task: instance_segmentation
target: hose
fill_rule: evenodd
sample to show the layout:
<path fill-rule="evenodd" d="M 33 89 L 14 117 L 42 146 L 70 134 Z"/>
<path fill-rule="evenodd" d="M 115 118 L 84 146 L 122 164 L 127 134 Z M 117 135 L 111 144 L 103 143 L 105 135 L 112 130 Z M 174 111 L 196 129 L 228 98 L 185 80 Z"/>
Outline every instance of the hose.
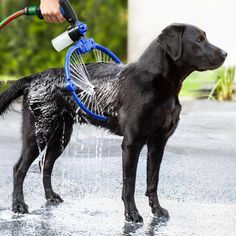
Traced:
<path fill-rule="evenodd" d="M 25 7 L 25 8 L 21 10 L 16 12 L 2 21 L 0 23 L 0 30 L 4 27 L 9 23 L 15 19 L 23 15 L 27 15 L 29 16 L 36 15 L 39 19 L 43 19 L 44 18 L 39 7 L 40 6 L 28 6 L 30 7 Z M 65 18 L 71 25 L 75 26 L 78 20 L 77 16 L 70 4 L 68 0 L 60 0 L 59 2 L 61 6 L 61 12 L 62 14 Z"/>
<path fill-rule="evenodd" d="M 0 29 L 1 29 L 9 23 L 15 19 L 23 15 L 25 15 L 26 9 L 27 8 L 25 8 L 21 10 L 16 12 L 2 21 L 1 23 L 0 21 Z"/>

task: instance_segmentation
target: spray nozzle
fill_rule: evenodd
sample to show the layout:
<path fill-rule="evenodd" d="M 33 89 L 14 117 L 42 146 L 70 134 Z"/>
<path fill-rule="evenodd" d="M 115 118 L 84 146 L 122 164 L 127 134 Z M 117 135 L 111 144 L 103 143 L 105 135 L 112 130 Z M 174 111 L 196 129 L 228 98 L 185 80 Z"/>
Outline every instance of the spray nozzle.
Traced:
<path fill-rule="evenodd" d="M 64 17 L 70 24 L 70 25 L 66 31 L 58 36 L 54 39 L 52 40 L 52 44 L 54 48 L 58 51 L 60 51 L 74 42 L 78 41 L 81 37 L 85 36 L 85 35 L 87 31 L 87 26 L 85 23 L 78 21 L 78 18 L 75 12 L 71 6 L 69 1 L 67 0 L 59 0 L 61 12 Z M 37 15 L 39 19 L 43 19 L 43 16 L 39 7 L 34 6 L 30 6 L 30 7 L 25 8 L 25 15 Z"/>
<path fill-rule="evenodd" d="M 61 12 L 64 17 L 71 25 L 75 25 L 77 23 L 78 19 L 78 18 L 75 12 L 70 4 L 71 3 L 67 0 L 59 0 L 59 1 L 61 8 Z"/>
<path fill-rule="evenodd" d="M 77 23 L 78 19 L 78 18 L 75 12 L 71 6 L 69 1 L 67 0 L 59 0 L 60 5 L 60 9 L 61 13 L 66 20 L 71 24 L 69 25 L 75 25 Z M 39 19 L 44 19 L 44 18 L 39 7 L 37 6 L 30 6 L 25 8 L 25 15 L 37 15 Z"/>
<path fill-rule="evenodd" d="M 60 51 L 74 42 L 78 41 L 81 37 L 85 36 L 85 35 L 87 31 L 87 26 L 85 23 L 78 21 L 78 18 L 75 12 L 71 6 L 68 0 L 59 0 L 59 1 L 61 8 L 62 13 L 65 18 L 70 24 L 66 32 L 63 33 L 52 40 L 52 44 L 57 51 Z"/>

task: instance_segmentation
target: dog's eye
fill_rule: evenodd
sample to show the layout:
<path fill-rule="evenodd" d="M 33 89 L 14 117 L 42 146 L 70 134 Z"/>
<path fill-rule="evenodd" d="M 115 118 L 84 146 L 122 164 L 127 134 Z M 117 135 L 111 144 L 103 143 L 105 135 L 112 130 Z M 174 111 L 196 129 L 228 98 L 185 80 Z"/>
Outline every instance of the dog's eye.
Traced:
<path fill-rule="evenodd" d="M 200 42 L 204 41 L 205 37 L 202 35 L 197 39 L 197 43 L 202 43 Z"/>

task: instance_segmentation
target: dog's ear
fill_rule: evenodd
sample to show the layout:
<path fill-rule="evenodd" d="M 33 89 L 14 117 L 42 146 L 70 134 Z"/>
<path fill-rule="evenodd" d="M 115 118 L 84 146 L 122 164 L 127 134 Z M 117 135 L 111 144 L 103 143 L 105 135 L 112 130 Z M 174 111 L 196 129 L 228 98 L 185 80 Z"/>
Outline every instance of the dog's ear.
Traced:
<path fill-rule="evenodd" d="M 179 59 L 181 57 L 182 49 L 182 45 L 181 41 L 182 39 L 182 35 L 184 31 L 184 25 L 173 24 L 165 28 L 159 36 L 157 40 L 160 44 L 161 48 L 175 61 Z"/>

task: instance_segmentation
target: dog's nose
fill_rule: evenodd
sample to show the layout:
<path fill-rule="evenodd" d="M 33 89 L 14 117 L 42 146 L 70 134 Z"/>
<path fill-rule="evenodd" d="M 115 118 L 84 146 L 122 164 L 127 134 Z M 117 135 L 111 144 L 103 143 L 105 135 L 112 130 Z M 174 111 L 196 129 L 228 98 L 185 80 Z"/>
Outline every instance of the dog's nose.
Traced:
<path fill-rule="evenodd" d="M 221 53 L 224 58 L 228 57 L 227 56 L 227 52 L 223 50 L 221 50 Z"/>

